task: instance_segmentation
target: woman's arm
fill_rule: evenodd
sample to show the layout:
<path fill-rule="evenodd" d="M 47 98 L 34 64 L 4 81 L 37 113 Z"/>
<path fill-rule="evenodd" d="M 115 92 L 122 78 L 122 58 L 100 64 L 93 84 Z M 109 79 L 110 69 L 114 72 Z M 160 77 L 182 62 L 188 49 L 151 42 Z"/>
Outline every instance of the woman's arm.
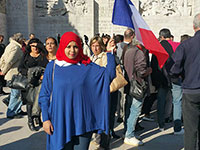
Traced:
<path fill-rule="evenodd" d="M 115 58 L 113 54 L 109 53 L 107 53 L 107 63 L 106 70 L 108 71 L 110 78 L 111 82 L 116 76 L 116 67 Z"/>

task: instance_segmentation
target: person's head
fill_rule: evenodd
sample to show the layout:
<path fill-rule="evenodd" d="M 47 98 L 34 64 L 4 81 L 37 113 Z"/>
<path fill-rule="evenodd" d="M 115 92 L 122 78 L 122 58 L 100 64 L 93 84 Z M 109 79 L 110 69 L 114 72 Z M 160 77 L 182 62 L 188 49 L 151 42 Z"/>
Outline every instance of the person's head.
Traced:
<path fill-rule="evenodd" d="M 102 38 L 103 42 L 106 47 L 107 45 L 107 44 L 111 37 L 109 36 L 111 35 L 106 34 L 104 35 L 103 33 Z"/>
<path fill-rule="evenodd" d="M 76 34 L 72 32 L 67 32 L 63 34 L 60 40 L 60 44 L 56 54 L 56 58 L 61 61 L 62 60 L 66 61 L 67 62 L 75 64 L 76 63 L 80 62 L 84 64 L 88 64 L 90 63 L 90 59 L 86 56 L 83 53 L 83 49 L 81 44 L 81 40 L 79 36 Z"/>
<path fill-rule="evenodd" d="M 55 38 L 51 37 L 47 37 L 45 41 L 45 46 L 48 53 L 56 53 L 58 45 L 57 40 Z"/>
<path fill-rule="evenodd" d="M 18 33 L 14 34 L 11 38 L 11 39 L 16 41 L 17 42 L 22 45 L 24 40 L 24 38 L 22 34 L 23 33 Z"/>
<path fill-rule="evenodd" d="M 43 44 L 39 39 L 35 38 L 34 38 L 30 40 L 27 45 L 26 50 L 28 53 L 32 53 L 30 52 L 35 53 L 37 54 L 42 52 L 43 54 L 45 51 L 45 49 Z"/>
<path fill-rule="evenodd" d="M 164 40 L 172 38 L 171 37 L 171 33 L 169 29 L 165 28 L 164 28 L 162 29 L 161 29 L 159 33 L 159 37 L 160 41 Z"/>
<path fill-rule="evenodd" d="M 172 34 L 170 37 L 171 42 L 172 41 L 174 41 L 174 36 Z"/>
<path fill-rule="evenodd" d="M 124 41 L 127 42 L 131 43 L 134 37 L 135 37 L 135 33 L 133 29 L 129 28 L 124 32 Z"/>
<path fill-rule="evenodd" d="M 29 39 L 31 39 L 35 38 L 35 34 L 34 33 L 30 33 L 29 35 Z"/>
<path fill-rule="evenodd" d="M 195 15 L 193 22 L 193 27 L 195 31 L 196 32 L 200 30 L 200 13 L 199 13 Z"/>
<path fill-rule="evenodd" d="M 99 55 L 100 53 L 106 50 L 105 45 L 103 42 L 102 38 L 98 36 L 94 36 L 90 41 L 90 47 L 95 56 Z"/>
<path fill-rule="evenodd" d="M 181 35 L 181 39 L 180 42 L 182 42 L 192 37 L 187 34 L 183 34 L 185 35 Z"/>
<path fill-rule="evenodd" d="M 119 43 L 123 42 L 124 38 L 124 36 L 119 34 L 118 34 L 115 36 L 114 37 L 116 44 Z"/>
<path fill-rule="evenodd" d="M 4 37 L 3 35 L 0 35 L 0 43 L 3 43 Z"/>

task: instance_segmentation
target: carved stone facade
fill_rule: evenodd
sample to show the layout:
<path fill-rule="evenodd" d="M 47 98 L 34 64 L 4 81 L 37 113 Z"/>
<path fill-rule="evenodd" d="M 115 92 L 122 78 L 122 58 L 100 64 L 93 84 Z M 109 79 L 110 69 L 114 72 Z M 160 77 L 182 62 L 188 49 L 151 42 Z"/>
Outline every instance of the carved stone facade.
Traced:
<path fill-rule="evenodd" d="M 63 16 L 67 14 L 67 13 L 71 13 L 82 16 L 83 15 L 87 13 L 88 11 L 87 1 L 85 0 L 51 0 L 43 1 L 45 0 L 36 0 L 36 10 L 39 17 L 52 16 Z"/>
<path fill-rule="evenodd" d="M 140 2 L 139 9 L 142 16 L 192 16 L 192 6 L 193 0 L 140 0 Z"/>
<path fill-rule="evenodd" d="M 35 33 L 37 37 L 44 41 L 47 36 L 51 36 L 56 37 L 58 33 L 62 35 L 65 31 L 73 31 L 77 33 L 81 36 L 86 35 L 90 38 L 97 33 L 106 33 L 112 35 L 113 33 L 118 34 L 123 34 L 126 27 L 119 26 L 111 24 L 114 0 L 27 0 L 0 0 L 0 34 L 8 35 L 6 39 L 16 32 L 20 32 L 24 34 L 27 39 L 30 32 Z M 157 36 L 160 29 L 166 27 L 170 29 L 175 37 L 175 41 L 179 41 L 180 35 L 185 34 L 193 35 L 194 33 L 192 28 L 192 24 L 193 16 L 199 12 L 200 12 L 200 0 L 136 0 L 132 1 L 156 36 Z"/>

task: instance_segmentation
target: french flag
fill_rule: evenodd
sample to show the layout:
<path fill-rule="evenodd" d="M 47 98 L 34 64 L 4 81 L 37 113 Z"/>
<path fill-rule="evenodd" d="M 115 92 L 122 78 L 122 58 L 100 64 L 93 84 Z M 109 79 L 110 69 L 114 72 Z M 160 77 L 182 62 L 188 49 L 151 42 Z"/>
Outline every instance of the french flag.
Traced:
<path fill-rule="evenodd" d="M 137 10 L 133 4 L 130 0 L 115 0 L 113 11 L 112 22 L 114 24 L 128 27 L 132 28 L 135 30 L 136 38 L 145 48 L 149 50 L 149 52 L 153 54 L 157 57 L 160 68 L 162 68 L 169 56 L 167 52 L 165 50 L 161 45 L 158 40 L 150 29 Z"/>

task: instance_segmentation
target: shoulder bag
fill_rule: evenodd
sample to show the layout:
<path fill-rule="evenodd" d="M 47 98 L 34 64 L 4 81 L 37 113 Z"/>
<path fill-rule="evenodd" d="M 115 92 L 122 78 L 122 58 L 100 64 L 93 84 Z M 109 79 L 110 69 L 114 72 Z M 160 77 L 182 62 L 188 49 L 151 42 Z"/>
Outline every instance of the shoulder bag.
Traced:
<path fill-rule="evenodd" d="M 142 100 L 145 96 L 147 88 L 147 84 L 145 80 L 143 78 L 139 77 L 137 72 L 136 72 L 134 68 L 135 68 L 133 64 L 133 69 L 132 78 L 130 82 L 130 88 L 129 95 L 137 99 L 138 100 Z M 133 59 L 135 63 L 135 57 L 137 50 L 136 51 L 134 54 L 134 58 Z"/>

